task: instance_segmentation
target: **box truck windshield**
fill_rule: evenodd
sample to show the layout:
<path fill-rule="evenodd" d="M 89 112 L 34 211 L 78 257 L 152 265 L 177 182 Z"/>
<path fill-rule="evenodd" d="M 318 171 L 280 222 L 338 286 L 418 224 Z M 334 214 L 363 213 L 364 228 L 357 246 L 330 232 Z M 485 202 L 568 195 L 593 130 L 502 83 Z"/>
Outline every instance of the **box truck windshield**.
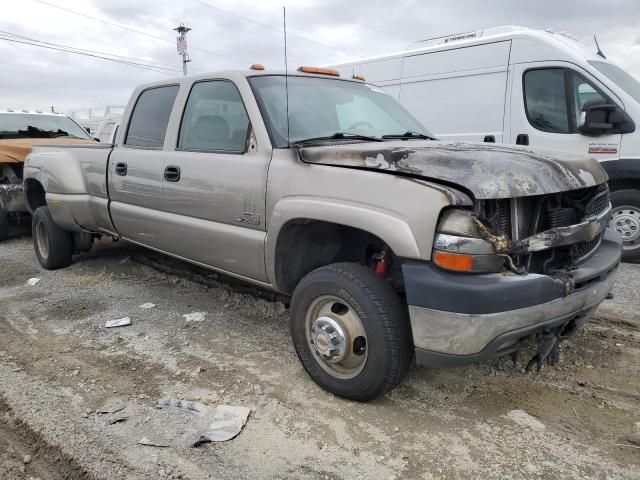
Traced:
<path fill-rule="evenodd" d="M 640 103 L 640 82 L 626 71 L 616 65 L 607 62 L 599 61 L 589 61 L 588 63 L 597 69 L 633 98 L 636 102 Z"/>

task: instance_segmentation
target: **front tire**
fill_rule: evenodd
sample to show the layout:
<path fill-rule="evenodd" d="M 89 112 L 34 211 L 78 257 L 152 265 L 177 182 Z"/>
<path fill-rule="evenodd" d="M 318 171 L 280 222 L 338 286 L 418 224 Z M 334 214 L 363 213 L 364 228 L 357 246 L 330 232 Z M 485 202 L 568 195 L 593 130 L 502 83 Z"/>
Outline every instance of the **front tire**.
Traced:
<path fill-rule="evenodd" d="M 640 260 L 640 190 L 630 189 L 615 191 L 611 193 L 612 208 L 610 226 L 621 235 L 623 242 L 623 248 L 622 257 L 624 261 L 636 261 Z"/>
<path fill-rule="evenodd" d="M 53 220 L 49 211 L 48 207 L 44 206 L 38 208 L 34 213 L 32 221 L 32 234 L 35 252 L 39 262 L 43 268 L 50 270 L 67 267 L 71 264 L 73 251 L 73 237 L 71 233 L 60 228 Z"/>
<path fill-rule="evenodd" d="M 390 390 L 400 383 L 408 371 L 412 358 L 412 340 L 406 307 L 388 283 L 364 266 L 352 263 L 338 263 L 319 268 L 306 275 L 299 283 L 293 294 L 290 312 L 290 327 L 294 345 L 300 360 L 307 372 L 316 383 L 326 390 L 336 395 L 358 401 L 369 401 Z"/>

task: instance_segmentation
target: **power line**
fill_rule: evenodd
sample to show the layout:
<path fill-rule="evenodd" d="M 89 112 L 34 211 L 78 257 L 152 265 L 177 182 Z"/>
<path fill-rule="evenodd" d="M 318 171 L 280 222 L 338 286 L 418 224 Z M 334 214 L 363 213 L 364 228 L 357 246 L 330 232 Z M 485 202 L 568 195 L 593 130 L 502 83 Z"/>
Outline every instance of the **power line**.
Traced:
<path fill-rule="evenodd" d="M 284 33 L 282 29 L 268 25 L 223 9 L 200 0 L 191 0 L 197 3 L 225 14 L 257 25 L 280 33 Z M 354 53 L 339 49 L 333 46 L 316 41 L 303 36 L 291 33 L 287 33 L 289 37 L 295 37 L 304 41 L 308 42 L 336 51 L 362 58 L 362 56 Z"/>
<path fill-rule="evenodd" d="M 1 36 L 4 34 L 0 34 L 0 40 L 8 41 L 13 43 L 24 44 L 42 48 L 90 57 L 113 62 L 126 65 L 133 67 L 173 76 L 179 71 L 161 67 L 146 64 L 112 58 L 80 51 L 76 51 L 71 47 L 46 45 L 36 40 L 25 40 L 13 37 Z"/>
<path fill-rule="evenodd" d="M 166 38 L 138 30 L 129 26 L 107 20 L 102 18 L 96 17 L 74 10 L 56 5 L 43 0 L 32 0 L 32 1 L 63 11 L 88 19 L 119 28 L 157 40 L 169 43 L 174 44 L 174 41 Z M 214 52 L 204 49 L 192 46 L 190 46 L 191 49 L 236 62 L 244 64 L 251 64 L 252 62 L 241 58 Z"/>
<path fill-rule="evenodd" d="M 126 60 L 130 60 L 138 62 L 144 62 L 149 65 L 154 67 L 157 65 L 163 67 L 167 67 L 172 71 L 177 71 L 176 65 L 151 60 L 151 61 L 140 58 L 129 57 L 115 54 L 76 47 L 66 46 L 66 45 L 39 40 L 29 37 L 0 30 L 0 34 L 3 34 L 29 41 L 35 42 L 56 47 L 66 48 L 82 52 L 113 57 Z"/>

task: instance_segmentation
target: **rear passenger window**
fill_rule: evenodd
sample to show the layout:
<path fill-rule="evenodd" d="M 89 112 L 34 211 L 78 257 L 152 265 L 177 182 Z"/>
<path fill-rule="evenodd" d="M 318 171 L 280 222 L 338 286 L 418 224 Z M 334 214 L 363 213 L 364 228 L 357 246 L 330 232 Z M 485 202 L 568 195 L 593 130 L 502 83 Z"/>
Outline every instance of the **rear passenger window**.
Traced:
<path fill-rule="evenodd" d="M 170 115 L 180 86 L 174 85 L 170 86 L 153 88 L 143 91 L 138 98 L 131 116 L 125 142 L 125 145 L 130 146 L 146 148 L 162 148 Z"/>
<path fill-rule="evenodd" d="M 570 133 L 570 128 L 565 85 L 565 74 L 563 69 L 557 68 L 531 70 L 525 73 L 524 80 L 525 104 L 528 119 L 532 126 L 539 130 L 555 133 Z"/>
<path fill-rule="evenodd" d="M 216 151 L 241 153 L 245 151 L 249 128 L 249 120 L 240 94 L 236 86 L 230 81 L 219 80 L 195 83 L 191 91 L 186 106 L 181 125 L 178 143 L 178 148 L 187 150 Z"/>

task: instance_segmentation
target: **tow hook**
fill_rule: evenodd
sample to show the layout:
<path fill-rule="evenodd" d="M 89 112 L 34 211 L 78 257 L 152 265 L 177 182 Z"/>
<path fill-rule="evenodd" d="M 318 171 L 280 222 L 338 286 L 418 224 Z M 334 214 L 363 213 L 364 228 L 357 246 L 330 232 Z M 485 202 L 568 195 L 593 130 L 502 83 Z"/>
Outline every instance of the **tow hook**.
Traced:
<path fill-rule="evenodd" d="M 384 279 L 388 276 L 389 265 L 388 258 L 386 250 L 382 250 L 373 255 L 374 267 L 375 272 L 380 278 Z"/>
<path fill-rule="evenodd" d="M 538 335 L 538 351 L 528 363 L 526 369 L 527 372 L 532 371 L 534 366 L 536 366 L 536 372 L 540 372 L 545 361 L 551 365 L 557 364 L 559 360 L 559 347 L 561 339 L 560 329 L 555 329 L 550 331 L 546 331 Z"/>

